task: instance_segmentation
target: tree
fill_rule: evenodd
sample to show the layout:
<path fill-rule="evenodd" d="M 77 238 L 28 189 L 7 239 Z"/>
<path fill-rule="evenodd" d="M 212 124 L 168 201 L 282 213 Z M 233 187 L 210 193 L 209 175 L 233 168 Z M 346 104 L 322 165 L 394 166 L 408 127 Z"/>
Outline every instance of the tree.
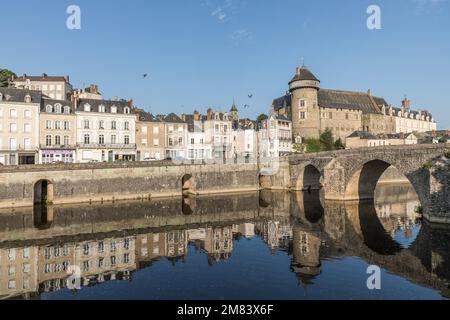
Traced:
<path fill-rule="evenodd" d="M 306 147 L 306 152 L 309 153 L 316 153 L 322 151 L 321 147 L 321 143 L 320 140 L 312 138 L 308 138 L 310 139 L 306 139 L 305 143 Z"/>
<path fill-rule="evenodd" d="M 260 114 L 257 118 L 256 120 L 258 124 L 264 121 L 264 120 L 268 119 L 268 116 L 265 114 Z"/>
<path fill-rule="evenodd" d="M 334 146 L 336 150 L 340 150 L 345 149 L 345 146 L 342 141 L 341 138 L 337 138 L 339 139 L 335 141 Z"/>
<path fill-rule="evenodd" d="M 9 80 L 10 80 L 12 76 L 16 77 L 16 74 L 13 72 L 7 69 L 0 69 L 0 87 L 8 87 L 9 85 Z"/>
<path fill-rule="evenodd" d="M 334 146 L 334 141 L 332 133 L 333 132 L 329 129 L 327 129 L 321 134 L 320 139 L 321 150 L 324 151 L 329 151 L 334 150 L 335 144 Z"/>

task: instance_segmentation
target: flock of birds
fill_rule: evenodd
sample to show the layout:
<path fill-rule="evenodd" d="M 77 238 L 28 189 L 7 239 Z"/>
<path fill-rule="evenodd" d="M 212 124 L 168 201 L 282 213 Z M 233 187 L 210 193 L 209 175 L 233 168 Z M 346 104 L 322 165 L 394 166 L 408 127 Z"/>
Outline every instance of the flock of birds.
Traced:
<path fill-rule="evenodd" d="M 142 75 L 142 78 L 145 79 L 150 75 L 147 73 L 146 73 Z M 253 98 L 253 94 L 251 92 L 249 95 L 248 93 L 248 98 L 251 99 Z M 244 105 L 244 109 L 246 109 L 250 108 L 250 105 L 246 104 Z"/>

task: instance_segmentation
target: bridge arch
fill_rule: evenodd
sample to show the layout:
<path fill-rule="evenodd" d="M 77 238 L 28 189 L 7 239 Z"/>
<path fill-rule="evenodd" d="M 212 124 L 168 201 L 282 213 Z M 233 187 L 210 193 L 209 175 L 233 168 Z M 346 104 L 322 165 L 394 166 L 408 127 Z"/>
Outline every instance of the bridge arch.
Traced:
<path fill-rule="evenodd" d="M 54 185 L 52 181 L 47 179 L 41 179 L 34 184 L 33 195 L 33 199 L 34 205 L 42 205 L 44 206 L 53 203 L 54 197 Z"/>
<path fill-rule="evenodd" d="M 310 163 L 304 166 L 304 167 L 299 169 L 300 171 L 298 175 L 297 179 L 295 183 L 295 190 L 302 191 L 310 191 L 319 190 L 322 188 L 321 179 L 322 175 L 320 170 L 315 166 Z"/>

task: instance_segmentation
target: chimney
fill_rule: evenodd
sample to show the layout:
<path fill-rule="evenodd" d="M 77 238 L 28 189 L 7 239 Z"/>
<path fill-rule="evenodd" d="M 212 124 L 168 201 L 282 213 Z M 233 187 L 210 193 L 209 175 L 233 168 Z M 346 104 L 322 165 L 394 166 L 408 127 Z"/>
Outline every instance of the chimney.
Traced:
<path fill-rule="evenodd" d="M 296 70 L 296 75 L 299 76 L 300 76 L 301 72 L 301 68 L 297 67 Z"/>
<path fill-rule="evenodd" d="M 181 116 L 181 119 L 184 121 L 186 121 L 186 114 L 183 113 Z"/>
<path fill-rule="evenodd" d="M 212 120 L 212 110 L 210 107 L 207 111 L 207 118 L 208 122 L 210 120 Z"/>
<path fill-rule="evenodd" d="M 371 95 L 371 89 L 368 89 L 367 95 L 368 94 L 370 97 Z"/>
<path fill-rule="evenodd" d="M 194 111 L 194 121 L 199 121 L 199 112 L 198 111 Z"/>
<path fill-rule="evenodd" d="M 70 80 L 69 75 L 66 75 L 65 78 L 66 82 L 69 83 L 70 83 Z"/>
<path fill-rule="evenodd" d="M 43 78 L 46 78 L 47 76 L 46 72 L 45 74 L 44 72 L 42 75 Z"/>
<path fill-rule="evenodd" d="M 402 102 L 402 108 L 406 109 L 410 109 L 410 100 L 408 100 L 405 96 L 405 98 Z"/>
<path fill-rule="evenodd" d="M 133 110 L 134 106 L 134 102 L 132 97 L 129 101 L 129 105 L 132 110 Z"/>

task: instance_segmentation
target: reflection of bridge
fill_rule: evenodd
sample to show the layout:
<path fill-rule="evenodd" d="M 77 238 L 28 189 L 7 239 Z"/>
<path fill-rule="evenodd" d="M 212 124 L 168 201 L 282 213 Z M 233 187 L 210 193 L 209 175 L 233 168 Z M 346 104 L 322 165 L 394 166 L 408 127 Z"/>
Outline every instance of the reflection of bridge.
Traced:
<path fill-rule="evenodd" d="M 57 290 L 62 282 L 53 281 L 67 276 L 62 266 L 69 255 L 86 273 L 86 282 L 92 284 L 92 277 L 96 275 L 95 281 L 106 281 L 112 277 L 128 278 L 136 268 L 148 267 L 155 258 L 166 257 L 175 261 L 184 257 L 188 241 L 194 241 L 208 253 L 208 259 L 218 259 L 231 255 L 230 236 L 249 229 L 249 224 L 256 224 L 258 231 L 271 249 L 281 246 L 293 255 L 292 268 L 300 280 L 306 283 L 313 281 L 321 272 L 321 260 L 328 257 L 358 256 L 371 264 L 377 265 L 392 273 L 406 278 L 418 284 L 440 290 L 448 295 L 446 283 L 450 278 L 448 238 L 448 232 L 425 225 L 410 249 L 402 250 L 380 223 L 372 202 L 347 202 L 326 200 L 321 204 L 317 193 L 288 193 L 263 191 L 260 195 L 254 194 L 239 197 L 205 198 L 145 202 L 114 205 L 79 207 L 54 207 L 53 219 L 45 230 L 34 227 L 33 212 L 27 209 L 13 215 L 0 215 L 0 254 L 5 255 L 0 261 L 7 264 L 13 252 L 15 257 L 20 257 L 19 252 L 27 250 L 29 257 L 35 256 L 35 267 L 30 267 L 29 272 L 35 272 L 41 275 L 35 277 L 39 283 L 51 281 L 51 290 Z M 85 261 L 98 258 L 91 250 L 100 246 L 100 242 L 105 244 L 113 242 L 120 257 L 105 275 Z M 10 284 L 11 279 L 3 272 L 0 284 Z M 53 260 L 51 264 L 46 259 L 49 249 Z M 112 259 L 112 255 L 101 254 L 105 261 Z M 223 241 L 218 245 L 212 243 L 213 239 Z M 22 260 L 17 260 L 21 268 L 17 267 L 17 271 L 22 268 Z M 292 245 L 286 243 L 289 237 Z M 46 268 L 53 271 L 46 274 Z M 151 255 L 143 257 L 143 252 Z M 142 247 L 144 237 L 146 246 Z M 6 265 L 1 270 L 8 270 Z"/>
<path fill-rule="evenodd" d="M 374 148 L 368 148 L 292 156 L 289 160 L 289 164 L 280 163 L 278 171 L 270 179 L 264 178 L 264 187 L 288 187 L 294 190 L 303 190 L 323 188 L 326 200 L 356 200 L 373 199 L 375 189 L 380 178 L 389 167 L 393 166 L 410 181 L 417 193 L 427 219 L 434 222 L 450 222 L 450 159 L 443 156 L 450 153 L 450 145 L 444 144 L 442 145 L 426 145 L 394 146 Z"/>

